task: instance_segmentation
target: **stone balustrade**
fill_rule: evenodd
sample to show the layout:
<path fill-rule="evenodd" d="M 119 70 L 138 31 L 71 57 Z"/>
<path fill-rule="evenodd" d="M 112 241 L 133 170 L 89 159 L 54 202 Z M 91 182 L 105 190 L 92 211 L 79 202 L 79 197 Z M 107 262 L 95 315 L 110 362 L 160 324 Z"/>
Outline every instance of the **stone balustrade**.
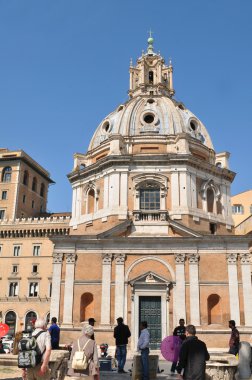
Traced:
<path fill-rule="evenodd" d="M 166 210 L 135 210 L 137 211 L 133 211 L 134 221 L 139 222 L 162 222 L 167 221 L 168 215 L 168 211 Z"/>

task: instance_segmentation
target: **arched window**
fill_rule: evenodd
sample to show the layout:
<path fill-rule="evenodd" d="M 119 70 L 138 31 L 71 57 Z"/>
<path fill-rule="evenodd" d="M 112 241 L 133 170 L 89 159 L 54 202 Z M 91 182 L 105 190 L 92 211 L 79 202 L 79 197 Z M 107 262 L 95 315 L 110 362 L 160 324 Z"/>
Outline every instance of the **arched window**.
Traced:
<path fill-rule="evenodd" d="M 208 298 L 207 302 L 208 312 L 208 324 L 221 324 L 222 322 L 222 318 L 221 301 L 220 296 L 217 294 L 211 294 Z"/>
<path fill-rule="evenodd" d="M 45 186 L 43 182 L 41 185 L 40 192 L 40 196 L 43 197 L 44 197 L 45 193 Z"/>
<path fill-rule="evenodd" d="M 87 321 L 90 317 L 94 317 L 94 301 L 93 294 L 89 293 L 85 293 L 81 295 L 80 310 L 80 322 Z"/>
<path fill-rule="evenodd" d="M 160 188 L 155 184 L 150 183 L 146 183 L 143 187 L 140 187 L 140 209 L 143 210 L 160 210 Z"/>
<path fill-rule="evenodd" d="M 5 316 L 5 323 L 9 326 L 9 330 L 8 334 L 15 336 L 16 326 L 16 313 L 13 311 L 9 311 Z"/>
<path fill-rule="evenodd" d="M 90 213 L 94 213 L 95 205 L 95 193 L 93 189 L 90 189 L 88 193 L 88 211 L 89 215 Z"/>
<path fill-rule="evenodd" d="M 210 188 L 208 188 L 207 191 L 207 211 L 213 213 L 214 207 L 214 193 L 212 189 Z"/>
<path fill-rule="evenodd" d="M 27 170 L 25 170 L 24 173 L 23 180 L 23 184 L 27 186 L 28 186 L 29 178 L 29 174 Z"/>
<path fill-rule="evenodd" d="M 36 177 L 34 177 L 32 183 L 32 191 L 36 192 L 37 190 L 37 181 Z"/>
<path fill-rule="evenodd" d="M 31 311 L 27 313 L 25 319 L 25 330 L 32 330 L 34 329 L 34 325 L 37 318 L 37 314 L 33 311 Z"/>
<path fill-rule="evenodd" d="M 11 180 L 12 168 L 10 167 L 5 167 L 2 172 L 2 182 L 10 182 Z"/>

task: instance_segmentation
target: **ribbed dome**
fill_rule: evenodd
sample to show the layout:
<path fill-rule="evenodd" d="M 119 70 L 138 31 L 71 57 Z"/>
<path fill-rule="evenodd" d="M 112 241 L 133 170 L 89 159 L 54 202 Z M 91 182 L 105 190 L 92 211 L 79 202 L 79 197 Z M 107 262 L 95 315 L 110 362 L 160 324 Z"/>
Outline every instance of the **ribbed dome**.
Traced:
<path fill-rule="evenodd" d="M 136 136 L 159 135 L 169 136 L 170 135 L 177 135 L 183 133 L 187 133 L 200 141 L 209 148 L 214 149 L 209 135 L 205 127 L 197 117 L 182 104 L 167 96 L 138 96 L 131 99 L 123 105 L 119 106 L 116 110 L 109 114 L 100 124 L 96 130 L 89 146 L 89 151 L 100 145 L 106 139 L 113 134 L 118 134 L 124 137 Z"/>

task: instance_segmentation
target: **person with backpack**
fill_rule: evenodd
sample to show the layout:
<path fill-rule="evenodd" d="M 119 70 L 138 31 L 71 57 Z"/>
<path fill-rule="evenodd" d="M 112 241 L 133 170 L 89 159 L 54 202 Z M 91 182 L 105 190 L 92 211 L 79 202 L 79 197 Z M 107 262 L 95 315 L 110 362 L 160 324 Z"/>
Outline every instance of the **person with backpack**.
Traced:
<path fill-rule="evenodd" d="M 95 380 L 99 380 L 99 362 L 98 357 L 97 346 L 96 342 L 92 338 L 94 333 L 93 326 L 89 325 L 85 325 L 83 328 L 82 334 L 73 344 L 69 365 L 67 376 L 70 376 L 71 380 L 82 378 Z"/>
<path fill-rule="evenodd" d="M 48 366 L 49 361 L 51 352 L 51 337 L 47 329 L 47 322 L 43 319 L 37 319 L 35 323 L 35 330 L 31 333 L 23 333 L 23 337 L 19 343 L 18 366 L 23 369 L 22 378 L 28 380 L 50 380 L 50 374 Z"/>

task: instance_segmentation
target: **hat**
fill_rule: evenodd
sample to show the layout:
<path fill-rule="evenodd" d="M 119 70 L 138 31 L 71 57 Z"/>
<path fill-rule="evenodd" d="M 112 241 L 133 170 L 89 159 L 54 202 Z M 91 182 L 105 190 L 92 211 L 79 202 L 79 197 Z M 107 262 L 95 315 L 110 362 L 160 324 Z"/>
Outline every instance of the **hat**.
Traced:
<path fill-rule="evenodd" d="M 91 322 L 96 322 L 96 320 L 92 317 L 93 318 L 89 318 L 88 320 L 89 324 Z"/>
<path fill-rule="evenodd" d="M 84 334 L 90 337 L 94 334 L 94 330 L 92 326 L 91 325 L 87 325 L 85 326 L 84 326 L 83 330 Z"/>
<path fill-rule="evenodd" d="M 122 317 L 118 317 L 116 320 L 120 323 L 124 322 L 123 321 L 123 318 Z"/>

